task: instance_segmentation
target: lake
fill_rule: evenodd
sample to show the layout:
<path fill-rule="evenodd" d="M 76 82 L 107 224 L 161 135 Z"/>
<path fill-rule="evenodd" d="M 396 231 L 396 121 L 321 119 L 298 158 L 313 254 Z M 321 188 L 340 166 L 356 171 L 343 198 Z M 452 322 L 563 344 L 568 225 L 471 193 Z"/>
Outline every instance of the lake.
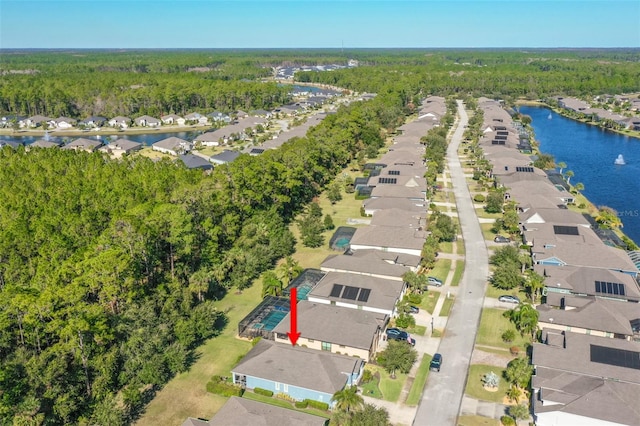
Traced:
<path fill-rule="evenodd" d="M 536 140 L 540 143 L 540 151 L 554 155 L 556 163 L 563 162 L 567 164 L 566 170 L 572 170 L 574 175 L 571 179 L 572 184 L 582 182 L 585 188 L 582 192 L 595 206 L 605 205 L 614 208 L 624 224 L 623 231 L 637 243 L 640 243 L 640 139 L 622 135 L 564 117 L 546 108 L 526 106 L 521 106 L 518 111 L 531 117 Z M 626 165 L 613 164 L 620 154 L 624 158 Z"/>

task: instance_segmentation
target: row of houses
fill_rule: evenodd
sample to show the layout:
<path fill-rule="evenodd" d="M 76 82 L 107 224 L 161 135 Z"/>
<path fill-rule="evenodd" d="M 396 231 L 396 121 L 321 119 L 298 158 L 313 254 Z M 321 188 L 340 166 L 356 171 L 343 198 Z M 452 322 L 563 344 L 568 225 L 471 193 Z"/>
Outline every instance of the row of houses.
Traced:
<path fill-rule="evenodd" d="M 402 127 L 392 146 L 375 166 L 379 173 L 367 184 L 372 187 L 371 198 L 365 201 L 372 215 L 371 223 L 342 234 L 351 240 L 345 252 L 326 258 L 319 269 L 307 269 L 286 287 L 283 297 L 269 296 L 240 322 L 238 332 L 241 338 L 263 337 L 232 370 L 232 381 L 248 389 L 260 388 L 269 390 L 293 400 L 311 399 L 332 405 L 331 396 L 344 388 L 358 383 L 365 365 L 386 344 L 384 332 L 407 288 L 402 276 L 409 271 L 417 271 L 420 263 L 420 251 L 425 240 L 426 201 L 425 168 L 423 161 L 424 148 L 418 140 L 432 127 L 438 124 L 437 120 L 423 118 Z M 295 347 L 291 345 L 287 334 L 290 330 L 290 296 L 292 287 L 297 289 L 297 324 L 301 334 Z M 422 105 L 425 112 L 435 111 L 442 117 L 446 108 L 443 98 L 431 97 Z M 216 424 L 218 417 L 229 415 L 224 408 L 207 424 Z M 238 424 L 225 417 L 227 424 Z"/>
<path fill-rule="evenodd" d="M 538 328 L 542 330 L 541 341 L 533 344 L 532 361 L 534 367 L 532 405 L 536 425 L 640 425 L 640 286 L 638 280 L 639 269 L 628 252 L 604 241 L 593 227 L 593 220 L 568 208 L 575 200 L 566 185 L 559 182 L 553 172 L 546 172 L 533 167 L 531 158 L 517 148 L 518 129 L 514 127 L 510 116 L 497 101 L 481 98 L 479 104 L 484 113 L 486 131 L 480 141 L 486 157 L 493 165 L 492 173 L 497 185 L 505 188 L 505 197 L 516 202 L 523 243 L 530 248 L 534 270 L 545 278 L 542 303 L 536 306 L 539 316 Z M 506 144 L 493 144 L 498 127 L 506 134 Z"/>
<path fill-rule="evenodd" d="M 618 125 L 623 129 L 629 130 L 640 131 L 640 116 L 634 116 L 630 117 L 599 107 L 592 107 L 590 103 L 577 98 L 569 97 L 557 97 L 553 99 L 558 103 L 558 106 L 572 112 L 579 114 L 584 117 L 589 117 L 595 121 L 601 121 L 608 120 Z M 640 99 L 636 99 L 631 102 L 632 107 L 631 111 L 640 111 Z"/>

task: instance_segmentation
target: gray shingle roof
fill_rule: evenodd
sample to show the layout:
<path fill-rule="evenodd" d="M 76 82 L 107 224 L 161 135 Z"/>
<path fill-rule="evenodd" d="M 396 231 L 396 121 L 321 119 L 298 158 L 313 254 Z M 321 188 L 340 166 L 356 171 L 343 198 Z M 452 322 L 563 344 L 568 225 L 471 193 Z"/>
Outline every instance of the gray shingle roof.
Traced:
<path fill-rule="evenodd" d="M 232 370 L 232 373 L 261 378 L 298 387 L 332 394 L 344 388 L 347 383 L 348 375 L 359 372 L 363 361 L 358 358 L 351 357 L 284 344 L 261 339 L 251 350 Z"/>
<path fill-rule="evenodd" d="M 321 417 L 260 402 L 233 396 L 227 402 L 206 425 L 217 426 L 285 426 L 289 425 L 310 426 L 323 426 L 327 424 L 327 419 Z M 194 426 L 201 426 L 199 423 Z"/>
<path fill-rule="evenodd" d="M 357 250 L 349 255 L 344 254 L 327 257 L 321 266 L 321 270 L 329 272 L 330 271 L 345 272 L 378 276 L 396 280 L 401 280 L 402 275 L 410 270 L 417 267 L 420 261 L 420 256 L 387 252 L 376 250 Z"/>

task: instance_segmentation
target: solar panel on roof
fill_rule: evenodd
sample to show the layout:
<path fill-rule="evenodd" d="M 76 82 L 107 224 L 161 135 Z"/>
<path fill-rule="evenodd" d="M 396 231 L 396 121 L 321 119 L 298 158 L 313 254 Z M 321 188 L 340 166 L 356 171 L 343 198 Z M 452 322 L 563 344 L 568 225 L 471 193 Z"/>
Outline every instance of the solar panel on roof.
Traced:
<path fill-rule="evenodd" d="M 620 367 L 629 368 L 640 370 L 640 352 L 632 351 L 609 347 L 606 347 L 592 344 L 590 347 L 590 358 L 591 362 L 601 363 L 603 364 Z"/>
<path fill-rule="evenodd" d="M 400 171 L 398 170 L 390 170 L 388 174 L 391 175 L 400 175 Z"/>
<path fill-rule="evenodd" d="M 624 284 L 611 282 L 595 281 L 595 289 L 596 293 L 618 295 L 625 296 L 625 288 Z"/>
<path fill-rule="evenodd" d="M 343 291 L 342 297 L 343 299 L 354 300 L 357 298 L 360 288 L 358 287 L 345 286 L 344 293 Z"/>
<path fill-rule="evenodd" d="M 579 234 L 578 227 L 576 226 L 566 226 L 555 225 L 553 226 L 554 232 L 554 234 L 559 235 L 571 235 L 578 236 Z"/>
<path fill-rule="evenodd" d="M 367 302 L 371 292 L 371 291 L 372 290 L 363 288 L 361 289 L 357 300 L 361 302 Z"/>
<path fill-rule="evenodd" d="M 534 168 L 533 167 L 523 166 L 516 166 L 516 171 L 519 172 L 525 172 L 532 173 L 534 172 Z"/>
<path fill-rule="evenodd" d="M 330 297 L 340 297 L 340 295 L 344 286 L 339 284 L 334 284 L 330 294 Z"/>
<path fill-rule="evenodd" d="M 380 177 L 378 183 L 381 184 L 396 184 L 397 182 L 397 178 L 390 178 L 382 177 L 381 179 Z"/>

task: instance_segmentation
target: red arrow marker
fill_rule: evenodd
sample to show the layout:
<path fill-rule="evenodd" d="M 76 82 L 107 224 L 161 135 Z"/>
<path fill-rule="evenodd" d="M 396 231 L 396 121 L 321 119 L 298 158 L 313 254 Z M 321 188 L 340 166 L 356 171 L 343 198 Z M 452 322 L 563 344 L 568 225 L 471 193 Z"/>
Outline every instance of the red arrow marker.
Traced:
<path fill-rule="evenodd" d="M 288 332 L 288 337 L 294 347 L 301 333 L 297 331 L 297 288 L 293 287 L 290 291 L 291 300 L 290 301 L 290 332 Z"/>

